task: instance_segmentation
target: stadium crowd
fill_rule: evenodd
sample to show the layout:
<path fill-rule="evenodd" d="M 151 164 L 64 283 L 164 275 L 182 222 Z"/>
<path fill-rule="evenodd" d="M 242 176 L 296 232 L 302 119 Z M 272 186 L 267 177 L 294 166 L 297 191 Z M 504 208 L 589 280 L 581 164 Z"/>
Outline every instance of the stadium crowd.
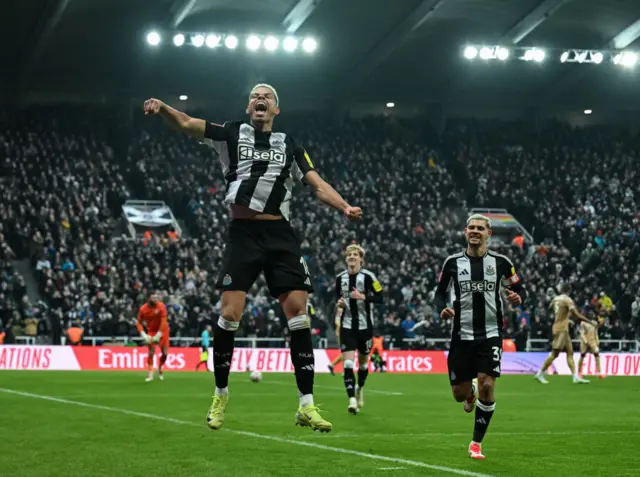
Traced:
<path fill-rule="evenodd" d="M 504 327 L 520 349 L 528 338 L 548 339 L 550 331 L 549 301 L 561 283 L 571 282 L 576 303 L 588 314 L 605 318 L 602 338 L 631 339 L 638 334 L 640 315 L 640 216 L 640 180 L 632 164 L 639 157 L 634 137 L 606 128 L 579 130 L 552 123 L 536 131 L 521 123 L 450 121 L 441 136 L 423 134 L 391 118 L 351 119 L 329 122 L 306 118 L 285 118 L 278 125 L 305 145 L 321 174 L 352 203 L 363 207 L 366 219 L 352 226 L 299 187 L 293 199 L 292 224 L 301 236 L 303 251 L 316 281 L 314 329 L 323 338 L 335 312 L 334 277 L 344 266 L 342 251 L 353 240 L 366 248 L 365 266 L 374 272 L 386 288 L 387 300 L 377 311 L 378 329 L 395 347 L 440 347 L 433 339 L 449 337 L 450 324 L 440 320 L 431 300 L 443 259 L 464 245 L 463 223 L 470 206 L 505 207 L 534 235 L 537 245 L 495 244 L 496 248 L 512 257 L 531 294 L 523 309 L 509 311 Z M 0 128 L 1 167 L 0 208 L 3 217 L 0 258 L 3 271 L 0 300 L 2 320 L 26 327 L 34 306 L 20 306 L 26 292 L 11 264 L 14 258 L 30 258 L 48 308 L 46 315 L 64 328 L 78 324 L 88 336 L 135 336 L 135 312 L 148 290 L 160 290 L 169 307 L 172 336 L 196 336 L 205 324 L 216 322 L 220 304 L 213 284 L 221 257 L 228 217 L 221 169 L 212 150 L 149 121 L 133 128 L 134 133 L 112 130 L 99 136 L 91 118 L 78 128 L 77 123 L 48 112 Z M 156 236 L 143 240 L 126 237 L 120 206 L 128 198 L 164 200 L 185 225 L 183 237 Z M 287 338 L 280 311 L 261 278 L 251 290 L 240 336 Z"/>

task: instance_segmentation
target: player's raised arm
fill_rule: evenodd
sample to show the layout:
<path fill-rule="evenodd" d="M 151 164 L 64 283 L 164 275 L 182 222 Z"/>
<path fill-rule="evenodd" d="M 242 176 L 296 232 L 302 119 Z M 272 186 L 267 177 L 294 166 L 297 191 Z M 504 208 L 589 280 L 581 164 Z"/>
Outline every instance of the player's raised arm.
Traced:
<path fill-rule="evenodd" d="M 352 221 L 359 220 L 362 215 L 362 211 L 360 207 L 353 207 L 346 202 L 341 196 L 332 186 L 322 179 L 316 171 L 308 154 L 301 146 L 294 149 L 294 156 L 296 164 L 299 170 L 299 179 L 304 179 L 305 182 L 315 189 L 316 196 L 321 202 L 330 206 L 343 213 L 348 220 Z"/>
<path fill-rule="evenodd" d="M 205 134 L 207 127 L 207 123 L 204 119 L 193 118 L 184 113 L 177 110 L 171 107 L 159 99 L 151 98 L 144 102 L 144 111 L 145 115 L 160 115 L 171 128 L 178 131 L 186 133 L 201 141 L 205 138 Z"/>

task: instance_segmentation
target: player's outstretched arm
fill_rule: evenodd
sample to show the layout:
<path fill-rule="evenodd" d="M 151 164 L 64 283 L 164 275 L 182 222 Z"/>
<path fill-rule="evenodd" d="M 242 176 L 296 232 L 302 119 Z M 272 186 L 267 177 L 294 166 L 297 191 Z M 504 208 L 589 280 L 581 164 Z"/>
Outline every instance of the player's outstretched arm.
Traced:
<path fill-rule="evenodd" d="M 362 210 L 358 207 L 353 207 L 347 203 L 333 187 L 321 178 L 319 174 L 313 170 L 311 170 L 305 174 L 304 178 L 306 182 L 314 188 L 317 197 L 321 202 L 330 206 L 343 213 L 347 219 L 354 221 L 360 219 L 362 215 Z"/>
<path fill-rule="evenodd" d="M 184 113 L 177 110 L 171 107 L 159 99 L 151 98 L 144 102 L 144 111 L 145 115 L 160 115 L 170 127 L 175 130 L 186 133 L 201 141 L 204 139 L 206 127 L 206 121 L 197 118 L 193 118 Z"/>

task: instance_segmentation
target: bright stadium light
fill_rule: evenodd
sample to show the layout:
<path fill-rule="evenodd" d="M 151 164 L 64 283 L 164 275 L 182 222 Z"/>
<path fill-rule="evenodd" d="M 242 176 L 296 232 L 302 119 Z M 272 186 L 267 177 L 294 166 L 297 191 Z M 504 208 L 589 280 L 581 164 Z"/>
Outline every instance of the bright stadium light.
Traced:
<path fill-rule="evenodd" d="M 533 60 L 537 62 L 542 62 L 545 58 L 545 51 L 540 49 L 534 49 L 533 52 Z"/>
<path fill-rule="evenodd" d="M 601 64 L 604 58 L 603 54 L 600 52 L 596 52 L 592 54 L 591 58 L 593 62 L 597 64 Z"/>
<path fill-rule="evenodd" d="M 395 107 L 395 103 L 393 102 L 388 102 L 386 105 L 387 108 L 391 108 Z"/>
<path fill-rule="evenodd" d="M 184 101 L 188 99 L 188 96 L 186 95 L 180 95 L 179 98 L 181 101 Z"/>
<path fill-rule="evenodd" d="M 317 48 L 317 41 L 312 38 L 305 38 L 302 43 L 302 47 L 305 52 L 309 53 L 313 53 Z"/>
<path fill-rule="evenodd" d="M 476 58 L 478 54 L 478 49 L 472 46 L 467 46 L 464 51 L 464 55 L 467 59 L 471 60 Z"/>
<path fill-rule="evenodd" d="M 506 48 L 502 47 L 498 47 L 496 51 L 496 56 L 499 60 L 504 61 L 509 57 L 509 50 Z"/>
<path fill-rule="evenodd" d="M 192 45 L 199 48 L 202 47 L 205 41 L 205 37 L 201 34 L 197 34 L 191 37 L 191 41 Z"/>
<path fill-rule="evenodd" d="M 493 52 L 491 48 L 487 47 L 482 47 L 479 54 L 481 58 L 486 60 L 491 58 L 493 54 Z"/>
<path fill-rule="evenodd" d="M 255 35 L 252 35 L 248 37 L 246 44 L 247 48 L 254 51 L 258 49 L 260 47 L 261 41 L 259 37 Z"/>
<path fill-rule="evenodd" d="M 219 45 L 221 38 L 219 35 L 210 34 L 206 36 L 205 42 L 206 46 L 212 49 Z"/>
<path fill-rule="evenodd" d="M 174 35 L 173 40 L 174 45 L 178 47 L 182 46 L 185 42 L 185 37 L 183 34 L 179 33 L 179 34 Z"/>
<path fill-rule="evenodd" d="M 230 35 L 225 38 L 225 46 L 230 49 L 234 49 L 237 47 L 238 43 L 238 39 L 235 35 Z"/>
<path fill-rule="evenodd" d="M 278 39 L 272 36 L 268 36 L 264 41 L 264 45 L 266 50 L 271 51 L 275 51 L 278 47 L 279 43 Z"/>
<path fill-rule="evenodd" d="M 560 58 L 560 60 L 563 64 L 564 63 L 568 60 L 570 53 L 568 51 L 564 51 L 566 52 L 563 52 Z"/>
<path fill-rule="evenodd" d="M 589 115 L 592 114 L 593 111 L 590 109 L 585 109 L 584 112 L 585 115 Z"/>
<path fill-rule="evenodd" d="M 297 39 L 292 37 L 287 37 L 283 42 L 283 47 L 285 51 L 291 52 L 295 51 L 298 45 L 298 41 Z"/>
<path fill-rule="evenodd" d="M 628 51 L 622 53 L 618 62 L 620 64 L 621 64 L 626 67 L 630 68 L 636 65 L 637 61 L 638 61 L 637 54 L 633 52 Z"/>
<path fill-rule="evenodd" d="M 160 35 L 155 31 L 152 31 L 147 34 L 146 39 L 149 45 L 153 46 L 157 46 L 160 43 L 161 39 Z"/>

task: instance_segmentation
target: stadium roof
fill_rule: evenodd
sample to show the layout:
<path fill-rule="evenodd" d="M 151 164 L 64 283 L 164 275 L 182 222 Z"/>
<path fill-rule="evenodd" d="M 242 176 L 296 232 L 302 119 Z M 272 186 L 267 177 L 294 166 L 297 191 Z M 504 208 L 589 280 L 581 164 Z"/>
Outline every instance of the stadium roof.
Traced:
<path fill-rule="evenodd" d="M 560 63 L 559 56 L 562 49 L 610 49 L 639 47 L 640 25 L 640 2 L 631 0 L 119 0 L 24 0 L 3 2 L 0 11 L 4 25 L 0 32 L 0 63 L 10 67 L 9 75 L 0 75 L 2 89 L 13 97 L 19 91 L 67 91 L 110 95 L 161 96 L 186 94 L 193 98 L 243 98 L 250 85 L 263 80 L 278 86 L 283 104 L 297 100 L 346 99 L 353 101 L 529 104 L 534 105 L 557 103 L 640 107 L 640 68 L 622 68 L 609 62 L 598 64 Z M 176 47 L 170 41 L 175 31 L 232 33 L 241 38 L 248 33 L 313 35 L 320 45 L 314 55 L 254 52 L 243 49 Z M 541 47 L 550 52 L 544 62 L 466 60 L 461 53 L 465 44 Z M 149 30 L 156 29 L 163 35 L 163 43 L 153 48 L 144 41 Z"/>

